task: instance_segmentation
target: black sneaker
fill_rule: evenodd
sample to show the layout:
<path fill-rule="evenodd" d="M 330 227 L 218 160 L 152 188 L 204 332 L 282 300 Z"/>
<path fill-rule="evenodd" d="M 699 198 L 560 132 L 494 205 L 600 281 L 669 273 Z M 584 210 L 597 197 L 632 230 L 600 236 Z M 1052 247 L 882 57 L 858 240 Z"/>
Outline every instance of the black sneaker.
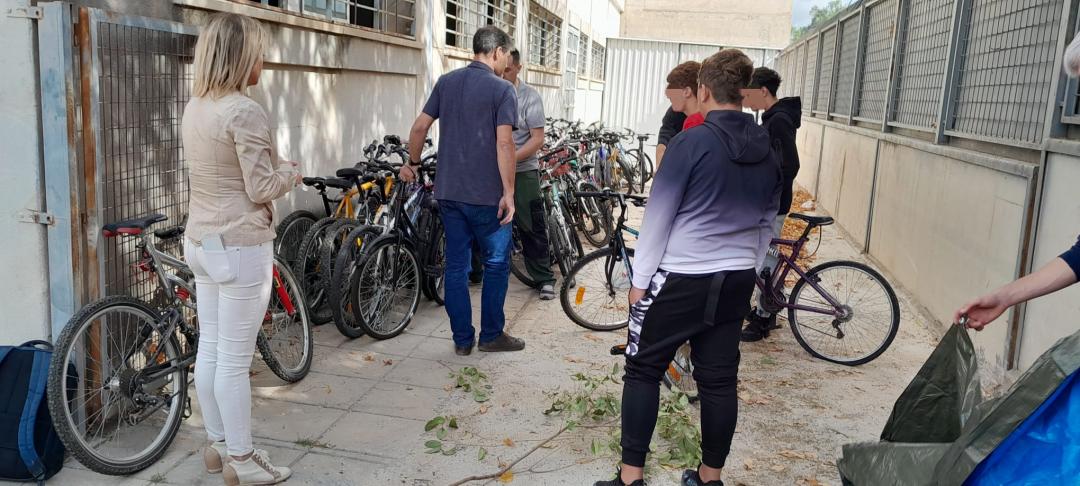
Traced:
<path fill-rule="evenodd" d="M 455 354 L 459 356 L 468 356 L 472 354 L 473 345 L 471 344 L 468 346 L 459 346 L 455 345 Z"/>
<path fill-rule="evenodd" d="M 525 349 L 525 342 L 521 339 L 510 336 L 504 332 L 495 339 L 487 343 L 481 343 L 478 347 L 479 351 L 484 352 L 502 352 L 519 351 Z"/>
<path fill-rule="evenodd" d="M 598 481 L 594 483 L 594 486 L 646 486 L 645 480 L 637 480 L 632 483 L 628 484 L 624 483 L 621 479 L 621 471 L 617 471 L 615 478 L 611 480 L 603 481 Z"/>
<path fill-rule="evenodd" d="M 775 316 L 771 318 L 765 318 L 758 315 L 755 307 L 747 318 L 747 324 L 741 334 L 741 342 L 756 342 L 768 337 L 770 330 L 770 320 L 774 320 Z"/>
<path fill-rule="evenodd" d="M 685 470 L 682 476 L 682 486 L 724 486 L 724 483 L 720 480 L 718 480 L 707 482 L 702 481 L 697 470 Z"/>
<path fill-rule="evenodd" d="M 556 295 L 553 284 L 543 284 L 539 291 L 539 298 L 546 301 L 555 299 Z"/>

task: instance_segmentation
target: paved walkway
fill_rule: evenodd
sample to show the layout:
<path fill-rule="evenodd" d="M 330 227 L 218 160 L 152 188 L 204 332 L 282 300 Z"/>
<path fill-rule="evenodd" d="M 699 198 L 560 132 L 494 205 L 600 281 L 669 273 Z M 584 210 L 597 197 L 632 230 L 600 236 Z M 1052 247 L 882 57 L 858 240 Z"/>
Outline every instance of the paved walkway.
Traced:
<path fill-rule="evenodd" d="M 564 419 L 544 415 L 552 390 L 572 388 L 571 374 L 609 370 L 616 360 L 606 350 L 625 339 L 625 333 L 593 333 L 577 327 L 565 317 L 557 301 L 544 302 L 512 279 L 506 307 L 512 333 L 526 339 L 529 347 L 522 353 L 455 357 L 444 310 L 425 302 L 408 331 L 393 340 L 345 339 L 331 324 L 316 328 L 316 358 L 310 375 L 301 382 L 287 387 L 263 367 L 253 376 L 255 446 L 267 449 L 275 462 L 294 467 L 292 485 L 446 485 L 463 477 L 494 472 L 561 428 Z M 821 362 L 804 353 L 785 328 L 764 343 L 744 345 L 741 372 L 739 426 L 724 478 L 728 485 L 839 484 L 834 463 L 842 443 L 876 439 L 896 397 L 928 355 L 935 340 L 926 317 L 905 297 L 902 301 L 903 328 L 889 351 L 872 363 L 853 369 Z M 590 440 L 605 433 L 579 429 L 538 450 L 515 467 L 512 484 L 585 485 L 612 475 L 617 458 L 588 453 Z M 50 483 L 69 485 L 140 485 L 163 483 L 189 486 L 222 484 L 220 476 L 206 475 L 198 449 L 204 444 L 197 409 L 163 459 L 156 465 L 129 478 L 106 477 L 87 471 L 74 461 Z M 425 454 L 424 442 L 434 437 L 423 430 L 426 421 L 437 415 L 454 415 L 460 425 L 449 440 L 460 448 L 456 455 Z M 491 400 L 480 405 L 464 392 L 452 388 L 449 372 L 471 365 L 490 375 Z M 857 251 L 834 228 L 828 228 L 817 260 L 861 259 Z M 679 472 L 652 467 L 648 473 L 652 485 L 676 485 Z M 479 460 L 481 446 L 489 453 Z"/>

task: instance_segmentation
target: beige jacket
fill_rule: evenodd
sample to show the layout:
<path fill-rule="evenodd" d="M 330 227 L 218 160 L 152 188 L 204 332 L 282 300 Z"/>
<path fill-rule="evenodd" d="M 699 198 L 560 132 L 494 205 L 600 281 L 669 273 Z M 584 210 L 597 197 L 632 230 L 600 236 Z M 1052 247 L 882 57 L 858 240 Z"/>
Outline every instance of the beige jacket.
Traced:
<path fill-rule="evenodd" d="M 296 172 L 290 163 L 281 165 L 273 147 L 267 113 L 256 102 L 238 92 L 215 100 L 208 97 L 190 99 L 181 122 L 184 154 L 189 171 L 190 191 L 189 214 L 185 235 L 198 244 L 206 234 L 221 234 L 225 246 L 255 246 L 275 239 L 273 201 L 287 194 L 296 184 Z"/>

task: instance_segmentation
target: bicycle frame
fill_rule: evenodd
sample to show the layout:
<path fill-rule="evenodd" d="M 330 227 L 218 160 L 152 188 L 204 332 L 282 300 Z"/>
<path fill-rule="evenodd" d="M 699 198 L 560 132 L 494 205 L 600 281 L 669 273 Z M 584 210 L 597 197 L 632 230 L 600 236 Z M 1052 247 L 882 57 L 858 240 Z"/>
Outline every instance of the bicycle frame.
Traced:
<path fill-rule="evenodd" d="M 778 252 L 778 262 L 773 275 L 767 284 L 760 274 L 756 279 L 757 288 L 781 309 L 791 309 L 841 317 L 844 313 L 843 307 L 836 298 L 820 286 L 815 279 L 807 278 L 807 273 L 797 264 L 797 257 L 805 245 L 811 228 L 807 225 L 807 229 L 798 240 L 791 240 L 778 238 L 772 240 L 771 245 L 779 247 L 787 247 L 791 249 L 791 253 Z M 788 303 L 782 296 L 782 290 L 789 272 L 793 272 L 803 279 L 813 288 L 831 305 L 833 309 L 827 309 L 811 306 Z"/>

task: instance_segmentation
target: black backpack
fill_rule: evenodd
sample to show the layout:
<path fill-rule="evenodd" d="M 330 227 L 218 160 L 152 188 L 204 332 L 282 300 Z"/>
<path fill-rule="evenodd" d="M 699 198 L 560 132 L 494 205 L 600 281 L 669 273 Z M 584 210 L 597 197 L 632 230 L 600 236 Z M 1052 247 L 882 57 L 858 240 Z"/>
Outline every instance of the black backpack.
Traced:
<path fill-rule="evenodd" d="M 45 341 L 31 341 L 19 346 L 0 346 L 0 479 L 19 481 L 36 481 L 40 483 L 58 473 L 63 467 L 65 450 L 55 430 L 49 413 L 46 395 L 46 387 L 53 347 Z"/>

